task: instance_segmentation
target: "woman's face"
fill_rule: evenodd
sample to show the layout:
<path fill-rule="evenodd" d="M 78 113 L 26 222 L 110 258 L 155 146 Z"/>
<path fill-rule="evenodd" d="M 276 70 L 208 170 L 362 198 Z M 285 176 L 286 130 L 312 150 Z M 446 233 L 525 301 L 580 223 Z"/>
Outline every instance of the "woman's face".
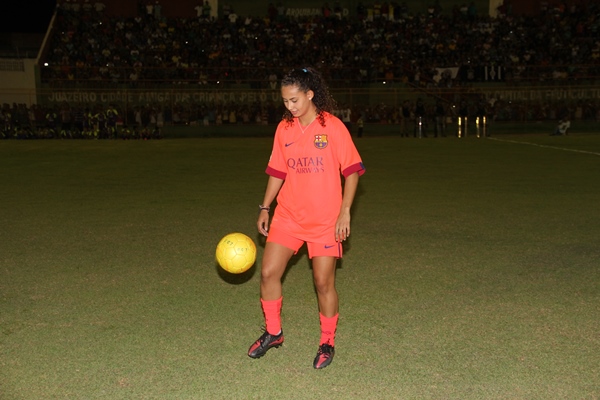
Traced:
<path fill-rule="evenodd" d="M 315 108 L 314 104 L 311 101 L 314 95 L 312 89 L 305 92 L 299 89 L 299 87 L 295 85 L 291 85 L 287 86 L 282 86 L 281 91 L 283 102 L 286 107 L 294 117 L 303 117 L 309 113 L 314 112 Z"/>

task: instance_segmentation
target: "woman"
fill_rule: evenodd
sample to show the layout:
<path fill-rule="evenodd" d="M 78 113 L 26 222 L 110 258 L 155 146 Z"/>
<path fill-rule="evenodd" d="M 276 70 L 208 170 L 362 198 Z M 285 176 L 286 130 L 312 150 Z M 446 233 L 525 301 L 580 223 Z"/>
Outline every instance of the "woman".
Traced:
<path fill-rule="evenodd" d="M 335 287 L 336 260 L 342 257 L 342 243 L 350 234 L 350 210 L 356 191 L 359 178 L 365 171 L 362 161 L 343 122 L 331 114 L 335 104 L 321 75 L 312 68 L 293 69 L 281 81 L 281 92 L 286 111 L 276 130 L 272 152 L 266 171 L 269 177 L 263 201 L 259 208 L 258 229 L 267 239 L 262 261 L 260 289 L 262 307 L 266 323 L 266 331 L 249 349 L 248 355 L 253 358 L 260 358 L 272 347 L 279 347 L 284 341 L 281 325 L 282 285 L 281 280 L 290 259 L 305 242 L 312 264 L 313 278 L 317 294 L 321 329 L 320 345 L 312 366 L 318 369 L 328 366 L 333 359 L 338 315 L 338 296 Z M 277 196 L 277 207 L 269 225 L 270 205 Z M 343 193 L 341 175 L 345 177 Z"/>

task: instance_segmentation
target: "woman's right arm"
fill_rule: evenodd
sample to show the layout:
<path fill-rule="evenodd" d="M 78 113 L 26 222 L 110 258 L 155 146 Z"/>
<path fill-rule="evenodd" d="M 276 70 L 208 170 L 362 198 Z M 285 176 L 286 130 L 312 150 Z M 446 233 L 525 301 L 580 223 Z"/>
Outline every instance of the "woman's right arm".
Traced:
<path fill-rule="evenodd" d="M 283 184 L 284 180 L 282 179 L 271 176 L 269 176 L 267 186 L 263 200 L 261 206 L 265 207 L 269 207 L 277 195 L 280 189 Z M 269 211 L 265 209 L 264 210 L 260 210 L 257 222 L 258 229 L 260 233 L 266 236 L 268 235 L 269 223 Z"/>

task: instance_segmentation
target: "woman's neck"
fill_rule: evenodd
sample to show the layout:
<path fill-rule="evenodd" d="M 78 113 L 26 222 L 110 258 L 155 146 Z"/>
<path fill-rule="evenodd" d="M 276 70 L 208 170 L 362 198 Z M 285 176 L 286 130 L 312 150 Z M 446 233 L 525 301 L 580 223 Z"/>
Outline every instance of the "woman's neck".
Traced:
<path fill-rule="evenodd" d="M 310 112 L 308 113 L 303 116 L 297 118 L 302 126 L 307 126 L 313 122 L 317 117 L 317 115 L 316 110 L 312 112 Z"/>

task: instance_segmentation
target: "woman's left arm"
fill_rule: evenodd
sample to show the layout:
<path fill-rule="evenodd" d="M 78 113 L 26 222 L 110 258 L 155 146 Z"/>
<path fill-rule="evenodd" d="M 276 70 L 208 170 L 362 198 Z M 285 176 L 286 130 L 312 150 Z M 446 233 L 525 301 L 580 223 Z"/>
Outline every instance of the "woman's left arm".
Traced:
<path fill-rule="evenodd" d="M 336 223 L 335 232 L 335 240 L 339 242 L 346 240 L 350 233 L 350 222 L 351 218 L 350 213 L 351 207 L 357 190 L 359 178 L 358 172 L 354 172 L 345 179 L 341 209 Z"/>

